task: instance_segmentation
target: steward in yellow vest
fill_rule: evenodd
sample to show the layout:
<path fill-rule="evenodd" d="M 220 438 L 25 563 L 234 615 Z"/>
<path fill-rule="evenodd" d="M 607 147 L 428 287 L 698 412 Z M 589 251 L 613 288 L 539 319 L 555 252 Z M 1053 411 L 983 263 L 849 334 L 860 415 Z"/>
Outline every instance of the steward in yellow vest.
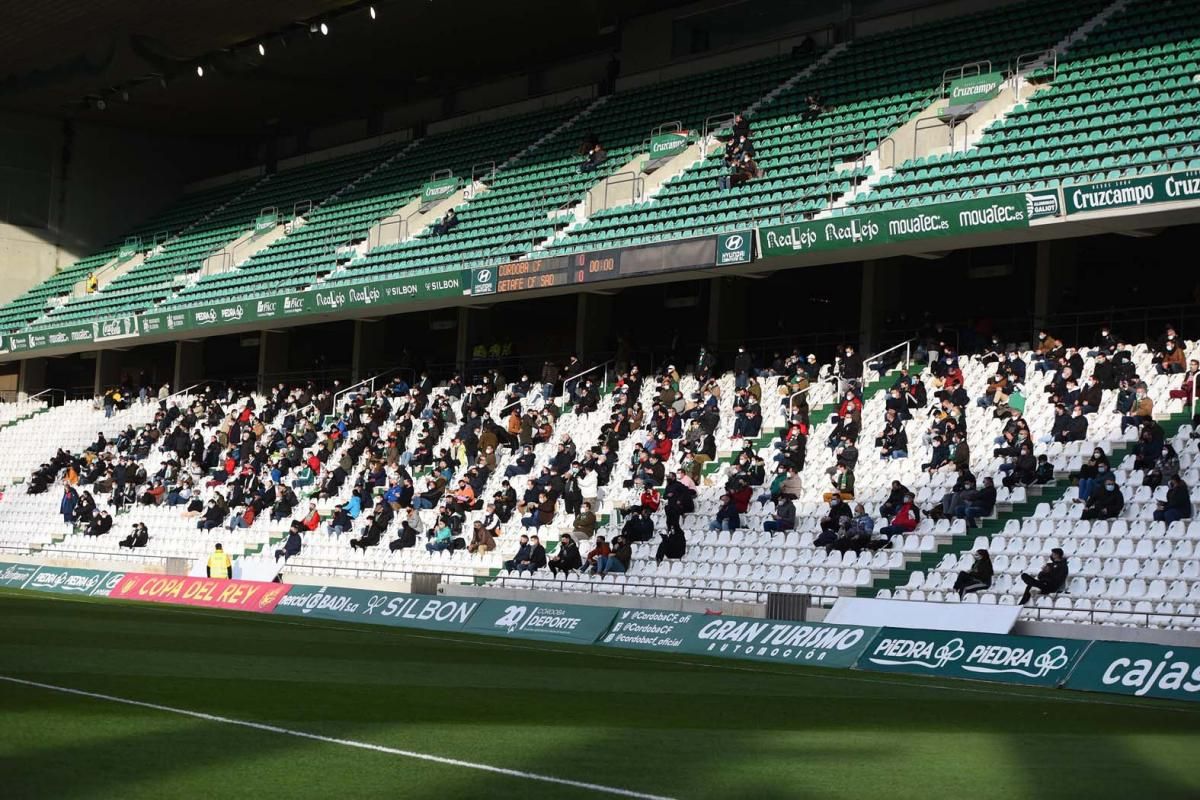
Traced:
<path fill-rule="evenodd" d="M 210 556 L 207 563 L 207 577 L 214 578 L 227 579 L 232 577 L 232 564 L 229 555 L 223 551 L 221 543 L 216 543 L 214 552 Z"/>

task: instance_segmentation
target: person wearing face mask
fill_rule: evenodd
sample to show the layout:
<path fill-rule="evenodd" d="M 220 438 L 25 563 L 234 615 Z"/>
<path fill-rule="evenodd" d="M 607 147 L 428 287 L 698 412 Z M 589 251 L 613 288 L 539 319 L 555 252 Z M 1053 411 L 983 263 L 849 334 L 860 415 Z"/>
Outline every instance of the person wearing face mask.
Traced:
<path fill-rule="evenodd" d="M 1132 405 L 1128 413 L 1122 416 L 1121 423 L 1121 431 L 1123 435 L 1129 426 L 1140 426 L 1145 420 L 1152 419 L 1154 406 L 1152 399 L 1147 395 L 1147 386 L 1143 383 L 1139 383 L 1136 387 Z"/>
<path fill-rule="evenodd" d="M 977 406 L 981 408 L 986 408 L 994 404 L 1002 404 L 1006 402 L 1008 397 L 1007 393 L 1008 383 L 1007 377 L 1002 371 L 997 371 L 993 376 L 989 377 L 987 387 L 985 388 L 984 395 L 978 398 L 976 402 Z"/>
<path fill-rule="evenodd" d="M 1117 517 L 1121 512 L 1124 506 L 1124 498 L 1112 475 L 1108 475 L 1105 479 L 1100 489 L 1092 494 L 1086 502 L 1082 515 L 1082 520 L 1112 519 Z"/>
<path fill-rule="evenodd" d="M 1158 503 L 1153 515 L 1155 521 L 1170 523 L 1183 519 L 1190 519 L 1192 515 L 1192 505 L 1189 488 L 1179 475 L 1174 475 L 1169 480 L 1166 498 Z"/>
<path fill-rule="evenodd" d="M 900 507 L 890 521 L 888 525 L 881 528 L 879 534 L 888 539 L 895 535 L 902 535 L 913 532 L 919 523 L 919 512 L 914 505 L 914 498 L 912 494 L 906 494 Z"/>
<path fill-rule="evenodd" d="M 953 588 L 958 594 L 961 601 L 965 594 L 981 591 L 991 587 L 994 571 L 989 552 L 985 549 L 979 549 L 973 554 L 974 558 L 971 568 L 967 571 L 959 571 Z"/>
<path fill-rule="evenodd" d="M 1176 341 L 1171 340 L 1166 342 L 1161 357 L 1155 367 L 1158 374 L 1180 374 L 1185 372 L 1186 360 L 1183 350 Z"/>
<path fill-rule="evenodd" d="M 1095 489 L 1105 481 L 1110 467 L 1109 460 L 1106 453 L 1101 448 L 1096 448 L 1091 458 L 1081 466 L 1079 473 L 1077 502 L 1083 502 L 1087 500 Z"/>
<path fill-rule="evenodd" d="M 1063 343 L 1049 334 L 1044 329 L 1038 332 L 1038 344 L 1034 352 L 1037 362 L 1034 367 L 1038 372 L 1053 371 L 1058 369 L 1058 362 L 1064 352 Z"/>
<path fill-rule="evenodd" d="M 1115 352 L 1117 345 L 1117 338 L 1112 334 L 1111 329 L 1107 326 L 1103 326 L 1096 338 L 1095 345 L 1095 349 L 1089 351 L 1088 356 L 1094 358 L 1102 354 L 1110 357 Z"/>
<path fill-rule="evenodd" d="M 1069 568 L 1062 548 L 1052 548 L 1050 560 L 1042 568 L 1036 577 L 1023 572 L 1020 579 L 1025 583 L 1026 587 L 1018 604 L 1025 605 L 1030 601 L 1034 588 L 1042 594 L 1053 594 L 1061 591 L 1066 584 L 1069 573 Z"/>
<path fill-rule="evenodd" d="M 1055 441 L 1066 443 L 1086 440 L 1088 429 L 1088 421 L 1080 405 L 1075 405 L 1072 409 L 1065 428 L 1057 437 Z"/>
<path fill-rule="evenodd" d="M 1103 396 L 1103 390 L 1096 376 L 1093 371 L 1093 375 L 1088 378 L 1078 392 L 1078 404 L 1084 413 L 1096 413 L 1099 409 Z"/>
<path fill-rule="evenodd" d="M 863 375 L 863 360 L 852 345 L 846 345 L 839 360 L 839 376 L 842 380 L 842 384 L 839 388 L 843 394 L 846 390 L 845 384 L 852 383 L 857 385 L 861 383 Z"/>
<path fill-rule="evenodd" d="M 1190 404 L 1193 398 L 1193 394 L 1197 377 L 1200 373 L 1200 361 L 1194 359 L 1190 360 L 1188 369 L 1179 388 L 1170 390 L 1169 397 L 1173 399 L 1181 399 L 1185 405 Z"/>

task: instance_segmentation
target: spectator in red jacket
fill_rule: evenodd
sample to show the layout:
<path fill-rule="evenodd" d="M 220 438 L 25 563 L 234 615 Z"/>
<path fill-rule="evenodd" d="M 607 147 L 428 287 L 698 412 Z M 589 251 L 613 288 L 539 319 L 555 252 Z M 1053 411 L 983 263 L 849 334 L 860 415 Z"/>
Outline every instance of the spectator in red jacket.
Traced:
<path fill-rule="evenodd" d="M 888 537 L 910 533 L 916 528 L 919 521 L 918 512 L 915 507 L 913 494 L 909 493 L 904 496 L 902 504 L 891 520 L 889 525 L 883 527 L 880 531 L 881 535 Z"/>
<path fill-rule="evenodd" d="M 739 513 L 747 513 L 752 496 L 752 490 L 750 486 L 746 484 L 739 484 L 737 487 L 733 486 L 729 487 L 729 493 Z"/>
<path fill-rule="evenodd" d="M 320 522 L 320 516 L 315 503 L 310 503 L 308 514 L 301 521 L 303 525 L 308 531 L 312 531 L 316 530 Z"/>
<path fill-rule="evenodd" d="M 666 463 L 671 456 L 672 448 L 672 441 L 667 437 L 665 432 L 661 431 L 656 435 L 656 440 L 651 452 L 652 455 L 657 455 L 662 463 Z"/>

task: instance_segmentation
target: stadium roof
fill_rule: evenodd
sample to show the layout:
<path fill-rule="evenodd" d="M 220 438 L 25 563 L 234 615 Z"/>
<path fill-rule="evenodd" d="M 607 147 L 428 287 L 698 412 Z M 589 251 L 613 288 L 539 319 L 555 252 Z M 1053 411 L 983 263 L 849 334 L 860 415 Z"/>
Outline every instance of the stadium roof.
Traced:
<path fill-rule="evenodd" d="M 440 96 L 448 90 L 614 48 L 618 20 L 679 5 L 683 0 L 588 0 L 562 3 L 533 0 L 421 0 L 417 2 L 342 0 L 200 0 L 184 3 L 155 0 L 43 0 L 0 0 L 0 109 L 58 116 L 85 114 L 98 121 L 177 132 L 253 131 L 276 119 L 283 125 L 353 116 L 419 99 Z M 328 24 L 328 36 L 319 31 L 322 20 Z"/>

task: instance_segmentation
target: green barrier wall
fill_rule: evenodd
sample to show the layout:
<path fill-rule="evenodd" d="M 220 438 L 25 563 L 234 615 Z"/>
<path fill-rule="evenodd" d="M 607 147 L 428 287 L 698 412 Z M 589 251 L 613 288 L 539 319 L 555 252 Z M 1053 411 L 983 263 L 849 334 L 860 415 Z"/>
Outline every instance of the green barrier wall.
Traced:
<path fill-rule="evenodd" d="M 602 640 L 601 645 L 665 652 L 850 668 L 879 629 L 818 623 L 794 623 L 739 617 L 653 610 L 634 610 L 622 609 Z"/>
<path fill-rule="evenodd" d="M 1134 696 L 1193 701 L 1200 701 L 1200 648 L 1176 647 L 1138 643 L 1094 641 L 1065 683 L 1066 688 L 1083 691 L 1102 692 Z"/>
<path fill-rule="evenodd" d="M 616 608 L 552 603 L 542 604 L 518 601 L 486 600 L 470 619 L 465 628 L 468 632 L 525 639 L 592 644 L 606 632 L 617 613 Z"/>
<path fill-rule="evenodd" d="M 1060 686 L 1087 647 L 1088 641 L 1005 635 L 884 628 L 857 662 L 858 669 L 880 672 L 893 672 L 1044 686 Z"/>
<path fill-rule="evenodd" d="M 466 598 L 448 598 L 336 587 L 320 587 L 295 585 L 279 602 L 274 612 L 279 614 L 447 631 L 460 631 L 483 601 Z"/>

